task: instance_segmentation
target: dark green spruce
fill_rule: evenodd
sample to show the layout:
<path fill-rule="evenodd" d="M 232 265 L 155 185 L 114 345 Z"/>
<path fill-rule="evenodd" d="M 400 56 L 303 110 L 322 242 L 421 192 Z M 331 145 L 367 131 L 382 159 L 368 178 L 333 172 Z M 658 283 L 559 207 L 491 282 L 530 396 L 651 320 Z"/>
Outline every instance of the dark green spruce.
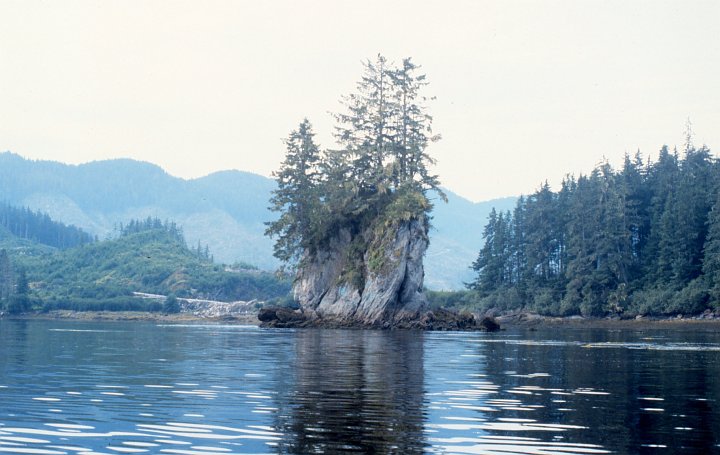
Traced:
<path fill-rule="evenodd" d="M 720 165 L 705 146 L 696 149 L 689 139 L 682 156 L 663 147 L 656 162 L 644 162 L 639 153 L 634 157 L 627 156 L 621 169 L 616 171 L 607 163 L 601 164 L 588 175 L 566 178 L 559 191 L 552 191 L 546 183 L 533 194 L 520 198 L 513 212 L 500 213 L 492 212 L 482 233 L 485 243 L 472 267 L 477 273 L 476 279 L 468 285 L 469 291 L 456 294 L 434 293 L 435 302 L 465 307 L 532 311 L 548 315 L 621 316 L 695 314 L 720 306 Z"/>
<path fill-rule="evenodd" d="M 341 99 L 346 111 L 334 115 L 337 149 L 321 149 L 315 141 L 312 126 L 306 118 L 285 140 L 286 156 L 279 170 L 273 174 L 278 186 L 273 192 L 270 210 L 279 213 L 278 219 L 267 224 L 266 234 L 275 238 L 275 256 L 286 263 L 297 264 L 302 256 L 311 257 L 337 235 L 341 229 L 349 229 L 354 235 L 374 223 L 379 225 L 426 218 L 432 206 L 426 195 L 428 190 L 434 190 L 444 199 L 437 176 L 428 169 L 435 161 L 427 152 L 428 145 L 440 138 L 432 133 L 432 117 L 428 115 L 420 92 L 427 83 L 424 75 L 418 73 L 419 67 L 406 57 L 399 66 L 392 65 L 380 54 L 376 60 L 365 62 L 363 75 L 355 92 Z M 369 245 L 357 245 L 358 252 L 364 252 Z"/>

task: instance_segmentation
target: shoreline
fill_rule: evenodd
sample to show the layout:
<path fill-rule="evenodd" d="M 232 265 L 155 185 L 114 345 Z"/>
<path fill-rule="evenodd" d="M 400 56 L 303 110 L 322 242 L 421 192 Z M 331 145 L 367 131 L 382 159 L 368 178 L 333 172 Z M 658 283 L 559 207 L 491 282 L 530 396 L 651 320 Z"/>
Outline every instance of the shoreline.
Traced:
<path fill-rule="evenodd" d="M 690 317 L 686 318 L 670 317 L 666 318 L 658 317 L 645 317 L 633 319 L 607 318 L 560 317 L 543 316 L 532 313 L 521 313 L 509 315 L 500 315 L 495 318 L 503 330 L 511 328 L 524 328 L 535 329 L 548 327 L 565 328 L 594 328 L 617 329 L 705 327 L 720 329 L 720 318 L 704 318 Z M 172 314 L 141 312 L 125 312 L 95 311 L 85 312 L 66 310 L 56 310 L 45 313 L 32 313 L 12 315 L 0 315 L 0 319 L 15 320 L 64 320 L 87 321 L 148 322 L 190 324 L 203 324 L 201 323 L 248 325 L 260 326 L 261 322 L 255 313 L 238 314 L 215 317 L 207 317 L 187 312 Z"/>
<path fill-rule="evenodd" d="M 533 313 L 520 313 L 508 315 L 500 315 L 495 318 L 503 329 L 510 327 L 530 328 L 530 329 L 546 327 L 623 329 L 705 327 L 720 328 L 720 318 L 704 318 L 696 316 L 690 317 L 668 317 L 646 316 L 636 318 L 624 319 L 617 317 L 584 317 L 578 316 L 562 317 L 544 316 Z"/>
<path fill-rule="evenodd" d="M 260 325 L 256 314 L 231 315 L 216 317 L 206 317 L 189 313 L 179 313 L 171 314 L 125 311 L 90 311 L 86 312 L 67 310 L 54 310 L 44 313 L 30 313 L 11 315 L 1 315 L 0 319 L 17 320 L 61 320 L 94 321 L 149 322 L 176 323 L 216 323 L 246 325 Z"/>

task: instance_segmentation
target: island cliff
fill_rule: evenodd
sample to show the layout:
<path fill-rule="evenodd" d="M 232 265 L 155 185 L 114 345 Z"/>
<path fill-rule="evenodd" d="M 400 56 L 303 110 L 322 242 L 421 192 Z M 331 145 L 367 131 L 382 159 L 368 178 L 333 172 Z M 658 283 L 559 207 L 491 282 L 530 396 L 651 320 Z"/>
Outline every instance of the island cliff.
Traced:
<path fill-rule="evenodd" d="M 266 234 L 276 237 L 275 256 L 296 268 L 293 296 L 300 309 L 264 309 L 258 317 L 267 326 L 355 326 L 385 328 L 462 329 L 476 327 L 474 317 L 443 311 L 428 311 L 423 291 L 423 256 L 428 246 L 429 215 L 433 206 L 427 194 L 432 191 L 445 201 L 438 178 L 428 170 L 435 162 L 427 153 L 427 146 L 440 138 L 431 129 L 432 117 L 426 113 L 420 91 L 426 85 L 425 76 L 416 74 L 418 67 L 406 58 L 399 67 L 393 67 L 381 56 L 374 62 L 367 62 L 357 92 L 342 99 L 347 111 L 335 115 L 337 148 L 322 151 L 315 142 L 311 123 L 306 119 L 286 140 L 286 158 L 274 176 L 278 185 L 271 200 L 271 210 L 281 213 L 278 219 L 269 223 Z"/>
<path fill-rule="evenodd" d="M 304 266 L 299 269 L 293 288 L 293 295 L 300 308 L 294 311 L 276 308 L 263 310 L 259 316 L 265 327 L 356 327 L 390 329 L 399 328 L 429 330 L 494 330 L 498 328 L 489 320 L 477 321 L 472 314 L 459 314 L 445 310 L 429 311 L 423 289 L 423 255 L 428 246 L 427 221 L 414 220 L 404 222 L 376 237 L 372 237 L 372 230 L 359 233 L 360 239 L 354 237 L 348 229 L 343 229 L 330 243 L 326 249 L 305 258 Z M 362 253 L 362 261 L 352 260 L 353 251 L 360 244 L 369 245 Z M 363 278 L 352 280 L 347 278 L 356 272 Z"/>
<path fill-rule="evenodd" d="M 382 327 L 401 325 L 418 318 L 427 305 L 422 290 L 424 273 L 422 259 L 428 244 L 426 223 L 416 220 L 402 223 L 395 229 L 388 229 L 379 237 L 372 237 L 372 230 L 359 233 L 362 238 L 358 243 L 347 229 L 342 229 L 326 250 L 320 251 L 300 269 L 293 288 L 294 298 L 301 306 L 304 315 L 311 320 L 320 320 L 343 325 L 364 325 Z M 351 249 L 359 243 L 369 246 L 363 253 L 361 261 L 352 261 Z M 361 267 L 357 272 L 363 276 L 361 280 L 347 280 L 348 270 Z"/>

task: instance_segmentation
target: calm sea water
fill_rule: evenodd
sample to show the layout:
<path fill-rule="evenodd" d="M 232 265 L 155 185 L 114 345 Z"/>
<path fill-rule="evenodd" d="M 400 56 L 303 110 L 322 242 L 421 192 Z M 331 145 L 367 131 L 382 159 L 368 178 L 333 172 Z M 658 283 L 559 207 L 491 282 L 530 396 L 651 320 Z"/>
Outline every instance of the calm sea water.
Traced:
<path fill-rule="evenodd" d="M 165 453 L 169 454 L 324 453 L 596 454 L 605 453 L 719 453 L 720 443 L 720 334 L 713 331 L 667 330 L 626 331 L 573 329 L 503 332 L 499 334 L 260 329 L 246 326 L 2 320 L 0 324 L 0 453 L 77 454 Z"/>

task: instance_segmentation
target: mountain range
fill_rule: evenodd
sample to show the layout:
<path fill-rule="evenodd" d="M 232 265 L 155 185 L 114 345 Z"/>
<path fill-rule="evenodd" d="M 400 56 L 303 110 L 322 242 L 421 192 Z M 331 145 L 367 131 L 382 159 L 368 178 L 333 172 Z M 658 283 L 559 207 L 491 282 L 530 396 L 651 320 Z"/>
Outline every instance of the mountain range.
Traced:
<path fill-rule="evenodd" d="M 207 245 L 217 261 L 226 263 L 245 262 L 271 271 L 280 265 L 272 255 L 272 240 L 264 236 L 265 223 L 275 216 L 268 209 L 270 195 L 275 186 L 274 180 L 255 174 L 236 170 L 220 171 L 201 178 L 187 180 L 170 175 L 157 165 L 129 159 L 104 160 L 78 165 L 71 165 L 58 162 L 29 160 L 10 152 L 0 153 L 0 201 L 45 212 L 58 221 L 76 226 L 102 239 L 116 236 L 121 225 L 131 220 L 152 217 L 174 221 L 182 227 L 189 245 Z M 474 277 L 470 267 L 482 244 L 482 231 L 491 209 L 506 210 L 514 208 L 516 197 L 474 203 L 446 189 L 448 204 L 436 199 L 432 215 L 431 242 L 425 258 L 426 276 L 425 283 L 428 288 L 438 290 L 458 289 Z"/>

